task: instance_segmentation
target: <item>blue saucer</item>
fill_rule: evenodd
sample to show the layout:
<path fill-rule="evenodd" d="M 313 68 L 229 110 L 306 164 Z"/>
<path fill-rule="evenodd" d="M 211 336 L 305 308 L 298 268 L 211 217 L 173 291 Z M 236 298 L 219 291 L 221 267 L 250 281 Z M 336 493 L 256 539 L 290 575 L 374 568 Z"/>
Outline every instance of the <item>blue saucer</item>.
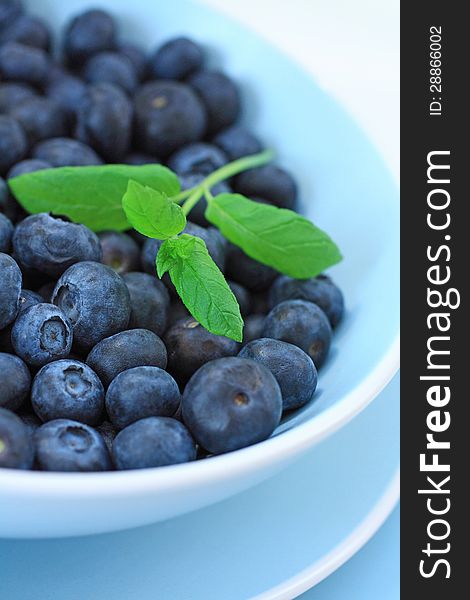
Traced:
<path fill-rule="evenodd" d="M 251 490 L 211 507 L 162 523 L 121 533 L 55 540 L 0 540 L 0 597 L 10 600 L 83 600 L 91 599 L 137 600 L 244 600 L 250 598 L 293 598 L 330 574 L 363 545 L 388 516 L 397 500 L 398 489 L 396 477 L 399 457 L 399 378 L 395 379 L 367 409 L 347 426 L 315 448 L 296 464 L 279 475 Z"/>

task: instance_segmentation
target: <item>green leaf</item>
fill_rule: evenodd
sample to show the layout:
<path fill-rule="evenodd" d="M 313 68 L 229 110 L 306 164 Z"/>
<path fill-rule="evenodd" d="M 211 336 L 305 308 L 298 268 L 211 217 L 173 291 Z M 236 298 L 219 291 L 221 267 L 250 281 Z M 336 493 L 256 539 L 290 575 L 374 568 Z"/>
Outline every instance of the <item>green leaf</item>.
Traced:
<path fill-rule="evenodd" d="M 127 190 L 122 200 L 123 208 L 128 220 L 132 227 L 142 234 L 151 238 L 163 240 L 178 234 L 186 227 L 186 218 L 180 206 L 174 202 L 164 193 L 142 185 L 132 179 L 128 184 Z"/>
<path fill-rule="evenodd" d="M 84 224 L 94 231 L 111 230 L 123 231 L 130 228 L 122 206 L 122 199 L 127 189 L 128 183 L 131 179 L 171 196 L 178 194 L 180 187 L 178 179 L 172 171 L 160 165 L 133 166 L 129 165 L 104 165 L 102 166 L 74 167 L 64 167 L 44 170 L 22 175 L 8 181 L 13 194 L 26 211 L 30 213 L 50 212 L 55 214 L 68 216 L 72 221 Z"/>
<path fill-rule="evenodd" d="M 178 293 L 186 307 L 197 321 L 208 330 L 217 335 L 221 335 L 242 342 L 243 322 L 238 304 L 223 275 L 208 253 L 207 247 L 202 239 L 186 234 L 166 240 L 162 245 L 157 255 L 157 272 L 160 278 L 167 270 Z"/>
<path fill-rule="evenodd" d="M 338 248 L 328 235 L 308 220 L 293 211 L 282 209 L 252 201 L 239 194 L 220 194 L 209 203 L 205 215 L 208 220 L 219 228 L 222 233 L 228 240 L 242 248 L 247 255 L 289 276 L 300 279 L 304 279 L 316 276 L 329 267 L 339 262 L 342 258 Z"/>

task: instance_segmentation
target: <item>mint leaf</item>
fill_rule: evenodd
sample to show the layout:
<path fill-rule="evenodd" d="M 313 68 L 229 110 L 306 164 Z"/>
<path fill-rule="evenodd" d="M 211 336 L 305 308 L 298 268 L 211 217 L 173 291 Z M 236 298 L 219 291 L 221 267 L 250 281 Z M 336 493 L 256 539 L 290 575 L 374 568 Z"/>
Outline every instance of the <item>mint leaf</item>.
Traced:
<path fill-rule="evenodd" d="M 76 167 L 63 167 L 44 170 L 22 175 L 9 180 L 9 185 L 14 195 L 24 209 L 30 213 L 50 212 L 55 214 L 68 216 L 71 220 L 86 225 L 94 231 L 111 230 L 123 231 L 130 228 L 122 206 L 122 198 L 131 179 L 171 196 L 178 194 L 180 187 L 178 179 L 172 171 L 160 165 L 145 165 L 141 166 L 123 165 L 104 165 L 102 166 Z"/>
<path fill-rule="evenodd" d="M 258 203 L 250 200 L 239 194 L 220 194 L 209 203 L 205 213 L 206 218 L 217 227 L 228 240 L 242 248 L 247 255 L 289 276 L 300 279 L 314 277 L 341 260 L 341 254 L 338 248 L 328 235 L 302 216 L 292 211 Z"/>
<path fill-rule="evenodd" d="M 223 275 L 208 253 L 207 247 L 202 239 L 186 234 L 166 240 L 161 246 L 157 255 L 157 273 L 160 278 L 167 270 L 178 293 L 186 307 L 197 321 L 212 333 L 225 336 L 240 342 L 242 341 L 243 322 L 238 304 Z"/>
<path fill-rule="evenodd" d="M 128 220 L 132 227 L 145 236 L 156 239 L 164 240 L 181 232 L 186 227 L 186 218 L 180 206 L 171 200 L 164 192 L 158 191 L 131 180 L 122 201 L 123 208 Z"/>

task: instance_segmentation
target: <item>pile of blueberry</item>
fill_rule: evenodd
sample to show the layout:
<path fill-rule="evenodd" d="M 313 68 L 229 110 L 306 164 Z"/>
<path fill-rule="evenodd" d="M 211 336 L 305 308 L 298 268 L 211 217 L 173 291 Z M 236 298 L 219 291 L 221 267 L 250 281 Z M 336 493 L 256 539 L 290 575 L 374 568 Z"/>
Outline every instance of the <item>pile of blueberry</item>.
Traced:
<path fill-rule="evenodd" d="M 185 462 L 242 448 L 270 437 L 284 414 L 310 402 L 317 386 L 317 373 L 329 351 L 333 330 L 343 315 L 343 294 L 326 275 L 309 280 L 294 280 L 258 263 L 230 244 L 205 221 L 202 202 L 192 210 L 186 232 L 202 237 L 212 257 L 229 280 L 245 320 L 243 344 L 208 332 L 189 315 L 168 278 L 156 279 L 155 262 L 160 243 L 133 233 L 104 232 L 97 234 L 65 218 L 46 214 L 27 216 L 8 191 L 7 179 L 44 168 L 123 162 L 128 164 L 165 163 L 179 175 L 184 189 L 194 186 L 213 170 L 234 159 L 261 151 L 260 141 L 238 123 L 241 99 L 235 83 L 223 73 L 205 68 L 203 49 L 187 38 L 171 39 L 147 57 L 140 49 L 119 39 L 112 16 L 97 9 L 80 14 L 67 25 L 62 44 L 62 63 L 52 60 L 50 31 L 44 20 L 26 14 L 19 0 L 0 0 L 0 467 L 54 471 L 96 471 L 155 467 Z M 259 201 L 290 209 L 296 208 L 297 190 L 291 175 L 272 165 L 250 170 L 219 186 L 217 192 L 232 189 Z"/>

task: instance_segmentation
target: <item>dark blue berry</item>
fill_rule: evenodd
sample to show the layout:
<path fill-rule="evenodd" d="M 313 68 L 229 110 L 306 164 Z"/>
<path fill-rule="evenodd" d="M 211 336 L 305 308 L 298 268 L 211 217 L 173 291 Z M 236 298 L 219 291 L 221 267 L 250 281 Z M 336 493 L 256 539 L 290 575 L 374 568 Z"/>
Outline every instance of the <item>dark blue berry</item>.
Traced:
<path fill-rule="evenodd" d="M 22 274 L 20 269 L 15 260 L 10 256 L 0 252 L 0 330 L 6 327 L 15 320 L 19 310 L 19 300 L 21 292 L 22 282 Z"/>
<path fill-rule="evenodd" d="M 235 356 L 239 350 L 239 344 L 233 340 L 226 337 L 213 334 L 203 327 L 194 319 L 190 317 L 183 320 L 177 321 L 165 334 L 164 339 L 168 354 L 168 370 L 179 382 L 184 384 L 201 366 L 210 361 L 224 357 Z"/>
<path fill-rule="evenodd" d="M 54 138 L 41 142 L 34 147 L 32 153 L 33 158 L 39 159 L 50 163 L 53 167 L 72 166 L 80 166 L 99 165 L 103 162 L 93 149 L 86 144 L 74 139 L 58 137 L 60 138 Z"/>
<path fill-rule="evenodd" d="M 172 298 L 170 305 L 169 310 L 167 327 L 168 329 L 176 323 L 181 320 L 185 320 L 191 317 L 189 312 L 179 297 Z"/>
<path fill-rule="evenodd" d="M 298 280 L 282 275 L 273 284 L 270 291 L 269 298 L 271 308 L 284 301 L 294 299 L 305 300 L 317 304 L 325 313 L 329 319 L 332 327 L 335 327 L 341 319 L 344 311 L 344 299 L 342 293 L 329 277 L 323 275 L 307 280 Z"/>
<path fill-rule="evenodd" d="M 9 170 L 7 176 L 7 180 L 21 175 L 30 173 L 35 172 L 41 170 L 52 168 L 51 164 L 45 161 L 37 159 L 26 159 L 16 164 Z"/>
<path fill-rule="evenodd" d="M 68 130 L 66 114 L 62 110 L 58 104 L 49 98 L 41 97 L 33 97 L 22 102 L 16 108 L 12 109 L 10 113 L 20 124 L 23 128 L 28 138 L 30 145 L 35 144 L 40 141 L 51 138 L 66 135 Z"/>
<path fill-rule="evenodd" d="M 123 161 L 126 164 L 138 166 L 148 164 L 158 164 L 161 162 L 157 158 L 145 153 L 139 152 L 132 152 L 127 154 Z"/>
<path fill-rule="evenodd" d="M 237 246 L 230 244 L 229 249 L 227 254 L 226 269 L 227 276 L 232 280 L 255 292 L 265 291 L 270 286 L 278 274 L 275 270 L 255 260 L 248 256 Z"/>
<path fill-rule="evenodd" d="M 33 408 L 38 417 L 44 422 L 56 419 L 70 419 L 91 425 L 96 425 L 100 422 L 104 406 L 104 388 L 99 378 L 93 370 L 85 364 L 75 360 L 66 359 L 56 361 L 43 367 L 34 378 L 31 394 L 31 400 Z"/>
<path fill-rule="evenodd" d="M 32 468 L 34 457 L 34 448 L 29 430 L 19 417 L 9 410 L 0 407 L 0 468 L 5 468 L 22 469 L 26 470 Z"/>
<path fill-rule="evenodd" d="M 315 304 L 301 300 L 287 300 L 275 306 L 267 316 L 263 333 L 263 337 L 281 340 L 296 345 L 309 355 L 317 368 L 321 367 L 325 360 L 330 348 L 332 335 L 331 326 L 324 312 Z"/>
<path fill-rule="evenodd" d="M 18 415 L 26 426 L 30 435 L 32 439 L 34 434 L 38 428 L 42 425 L 42 421 L 33 413 L 22 413 Z"/>
<path fill-rule="evenodd" d="M 43 300 L 41 301 L 49 303 L 52 301 L 52 296 L 55 288 L 56 282 L 57 281 L 47 281 L 49 282 L 43 284 L 38 290 L 38 294 L 40 295 Z"/>
<path fill-rule="evenodd" d="M 36 449 L 36 458 L 40 469 L 45 471 L 72 472 L 105 471 L 111 469 L 111 462 L 108 450 L 104 441 L 100 434 L 90 426 L 76 421 L 65 419 L 58 419 L 44 424 L 36 431 L 34 437 Z"/>
<path fill-rule="evenodd" d="M 108 421 L 104 421 L 99 425 L 95 429 L 102 437 L 105 443 L 109 453 L 111 453 L 114 440 L 117 434 L 116 429 L 113 424 Z"/>
<path fill-rule="evenodd" d="M 23 14 L 23 4 L 21 0 L 0 0 L 0 31 L 7 27 L 16 20 Z"/>
<path fill-rule="evenodd" d="M 31 375 L 24 361 L 18 357 L 11 354 L 4 353 L 0 353 L 0 372 L 2 382 L 0 388 L 0 407 L 14 411 L 18 410 L 29 395 L 31 384 Z"/>
<path fill-rule="evenodd" d="M 142 366 L 129 369 L 121 373 L 114 378 L 109 387 L 106 394 L 106 410 L 111 421 L 117 429 L 123 429 L 132 423 L 141 419 L 154 416 L 169 417 L 173 416 L 180 405 L 181 395 L 176 381 L 165 371 L 157 367 Z"/>
<path fill-rule="evenodd" d="M 79 78 L 64 72 L 61 76 L 56 77 L 49 82 L 46 88 L 46 96 L 57 103 L 66 114 L 69 122 L 74 122 L 76 113 L 79 107 L 87 88 L 86 84 Z"/>
<path fill-rule="evenodd" d="M 298 408 L 309 402 L 312 398 L 317 386 L 317 370 L 312 360 L 302 349 L 289 343 L 278 340 L 266 338 L 261 338 L 250 342 L 240 351 L 239 356 L 259 362 L 269 369 L 276 379 L 281 391 L 283 403 L 283 410 L 286 411 Z"/>
<path fill-rule="evenodd" d="M 77 119 L 75 133 L 76 138 L 92 147 L 109 162 L 118 162 L 123 159 L 128 150 L 131 140 L 133 113 L 132 103 L 120 88 L 109 83 L 100 83 L 90 86 L 82 98 L 76 115 Z"/>
<path fill-rule="evenodd" d="M 282 398 L 279 386 L 271 372 L 263 365 L 254 361 L 238 357 L 231 357 L 215 360 L 201 367 L 193 376 L 185 388 L 182 403 L 183 420 L 199 444 L 208 451 L 214 454 L 220 454 L 248 446 L 268 438 L 279 424 L 282 411 Z"/>
<path fill-rule="evenodd" d="M 102 250 L 102 262 L 114 269 L 117 273 L 122 274 L 139 269 L 140 262 L 140 249 L 134 239 L 127 234 L 114 231 L 106 231 L 98 234 Z"/>
<path fill-rule="evenodd" d="M 137 140 L 142 150 L 156 156 L 165 157 L 185 145 L 200 140 L 204 134 L 206 126 L 206 113 L 203 105 L 189 85 L 173 81 L 155 81 L 144 84 L 137 92 L 135 96 L 135 109 L 136 131 Z"/>
<path fill-rule="evenodd" d="M 101 247 L 98 237 L 89 229 L 83 225 L 65 221 L 60 218 L 53 217 L 46 213 L 40 213 L 28 217 L 18 224 L 13 235 L 13 246 L 15 255 L 20 265 L 26 269 L 35 269 L 52 277 L 58 277 L 73 264 L 83 261 L 101 261 Z"/>
<path fill-rule="evenodd" d="M 28 149 L 27 136 L 18 121 L 10 116 L 0 114 L 0 175 L 4 175 L 10 168 L 10 167 L 24 158 Z"/>
<path fill-rule="evenodd" d="M 25 45 L 15 42 L 8 42 L 0 47 L 0 75 L 6 80 L 24 82 L 39 86 L 46 78 L 50 64 L 48 55 L 44 50 Z"/>
<path fill-rule="evenodd" d="M 25 100 L 35 97 L 36 93 L 30 85 L 24 83 L 6 82 L 0 82 L 0 113 L 8 113 L 15 107 Z"/>
<path fill-rule="evenodd" d="M 145 53 L 139 48 L 134 45 L 125 43 L 126 44 L 121 44 L 118 48 L 118 52 L 122 55 L 128 58 L 131 62 L 133 66 L 139 81 L 143 79 L 146 73 L 147 67 L 147 59 Z"/>
<path fill-rule="evenodd" d="M 71 65 L 77 66 L 81 66 L 92 56 L 101 51 L 110 50 L 114 49 L 116 36 L 114 20 L 109 14 L 101 10 L 89 10 L 77 16 L 69 23 L 65 32 L 64 41 L 64 53 L 66 58 Z"/>
<path fill-rule="evenodd" d="M 149 70 L 152 76 L 158 79 L 184 79 L 192 73 L 202 67 L 204 57 L 201 47 L 188 38 L 180 37 L 171 40 L 162 45 L 150 58 L 149 63 Z"/>
<path fill-rule="evenodd" d="M 152 331 L 160 337 L 166 329 L 170 299 L 168 291 L 164 284 L 154 276 L 145 273 L 135 272 L 124 274 L 123 278 L 129 290 L 131 302 L 131 315 L 129 325 L 130 329 L 146 329 Z"/>
<path fill-rule="evenodd" d="M 46 51 L 50 49 L 51 35 L 50 30 L 43 20 L 31 15 L 22 15 L 8 26 L 0 31 L 0 45 L 9 42 L 17 42 L 29 46 L 39 48 Z"/>
<path fill-rule="evenodd" d="M 213 143 L 220 147 L 228 157 L 232 161 L 245 156 L 255 154 L 262 151 L 262 146 L 259 140 L 244 127 L 240 125 L 234 125 L 219 132 L 213 140 Z"/>
<path fill-rule="evenodd" d="M 200 70 L 190 77 L 189 82 L 196 91 L 202 100 L 207 111 L 208 117 L 207 125 L 209 133 L 215 133 L 232 125 L 237 119 L 240 113 L 240 96 L 238 90 L 233 81 L 221 72 L 209 70 Z"/>
<path fill-rule="evenodd" d="M 4 214 L 0 213 L 0 252 L 5 253 L 9 252 L 11 247 L 11 241 L 14 229 L 14 227 L 11 221 Z"/>
<path fill-rule="evenodd" d="M 87 63 L 84 70 L 84 77 L 86 81 L 92 84 L 103 83 L 109 83 L 119 87 L 127 93 L 131 94 L 136 90 L 138 83 L 138 78 L 133 64 L 129 58 L 124 55 L 117 52 L 102 52 L 93 56 Z"/>
<path fill-rule="evenodd" d="M 74 334 L 74 340 L 79 347 L 85 350 L 90 349 L 103 339 L 122 331 L 128 326 L 130 315 L 130 298 L 128 290 L 122 278 L 110 268 L 100 263 L 87 261 L 75 264 L 65 271 L 58 281 L 53 294 L 52 300 L 65 314 L 72 325 Z"/>
<path fill-rule="evenodd" d="M 192 437 L 186 427 L 176 419 L 165 417 L 149 417 L 131 424 L 119 433 L 114 440 L 112 454 L 114 463 L 117 469 L 122 470 L 159 467 L 188 462 L 196 459 L 196 446 Z"/>
<path fill-rule="evenodd" d="M 265 321 L 265 315 L 259 314 L 252 314 L 245 318 L 244 322 L 243 335 L 243 343 L 246 344 L 254 340 L 261 338 L 263 332 Z"/>
<path fill-rule="evenodd" d="M 29 307 L 20 313 L 14 323 L 11 334 L 11 341 L 16 354 L 22 358 L 27 364 L 33 367 L 40 367 L 50 362 L 67 357 L 71 352 L 73 337 L 71 325 L 62 311 L 52 304 L 41 303 Z"/>
<path fill-rule="evenodd" d="M 180 149 L 171 156 L 168 161 L 168 166 L 174 171 L 179 174 L 187 174 L 192 173 L 201 174 L 206 176 L 227 163 L 228 159 L 224 152 L 214 145 L 202 142 L 187 145 Z"/>
<path fill-rule="evenodd" d="M 284 170 L 274 165 L 267 165 L 246 171 L 236 177 L 234 186 L 236 191 L 248 197 L 259 197 L 264 199 L 281 208 L 285 208 L 295 210 L 297 203 L 297 186 L 291 175 Z"/>
<path fill-rule="evenodd" d="M 39 293 L 26 289 L 22 289 L 19 300 L 19 312 L 23 311 L 30 307 L 40 303 L 43 303 L 43 299 Z"/>
<path fill-rule="evenodd" d="M 227 282 L 236 299 L 239 305 L 242 316 L 248 315 L 251 311 L 251 296 L 248 290 L 240 284 L 230 281 Z"/>
<path fill-rule="evenodd" d="M 104 385 L 108 386 L 117 375 L 125 370 L 140 366 L 153 366 L 165 369 L 167 365 L 167 351 L 163 342 L 155 333 L 144 329 L 134 329 L 121 332 L 104 339 L 93 348 L 86 359 L 87 364 L 98 374 Z"/>

